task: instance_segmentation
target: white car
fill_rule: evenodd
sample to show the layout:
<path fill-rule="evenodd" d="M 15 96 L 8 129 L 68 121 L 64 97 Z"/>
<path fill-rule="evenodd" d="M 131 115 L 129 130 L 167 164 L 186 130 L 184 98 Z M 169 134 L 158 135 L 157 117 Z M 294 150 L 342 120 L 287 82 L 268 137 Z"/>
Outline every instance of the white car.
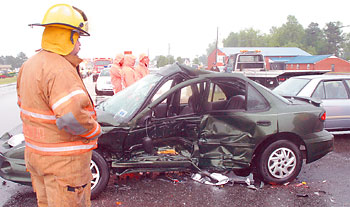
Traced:
<path fill-rule="evenodd" d="M 96 95 L 114 95 L 113 88 L 113 86 L 111 82 L 110 69 L 111 68 L 106 68 L 102 70 L 97 79 L 95 87 L 95 91 Z"/>
<path fill-rule="evenodd" d="M 344 75 L 327 74 L 323 75 L 313 75 L 299 76 L 290 78 L 276 87 L 273 91 L 283 96 L 296 97 L 309 97 L 321 100 L 322 104 L 326 111 L 325 129 L 329 131 L 334 134 L 350 134 L 350 75 Z"/>

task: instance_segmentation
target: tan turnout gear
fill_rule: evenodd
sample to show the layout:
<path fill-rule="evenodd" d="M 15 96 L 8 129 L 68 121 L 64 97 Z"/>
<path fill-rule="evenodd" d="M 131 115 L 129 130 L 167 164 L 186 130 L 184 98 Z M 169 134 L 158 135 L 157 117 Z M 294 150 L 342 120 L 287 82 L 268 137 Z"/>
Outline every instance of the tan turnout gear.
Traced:
<path fill-rule="evenodd" d="M 143 77 L 147 75 L 148 73 L 149 75 L 148 65 L 149 67 L 149 58 L 146 54 L 142 53 L 139 57 L 139 63 L 135 68 L 136 72 L 138 72 L 140 77 L 142 78 Z"/>
<path fill-rule="evenodd" d="M 22 121 L 26 144 L 26 149 L 44 155 L 66 155 L 77 154 L 89 151 L 97 147 L 97 138 L 101 132 L 100 125 L 95 121 L 96 115 L 93 104 L 87 91 L 75 67 L 82 61 L 75 56 L 63 56 L 43 50 L 34 56 L 25 63 L 20 70 L 18 77 L 17 89 Z"/>
<path fill-rule="evenodd" d="M 101 134 L 101 128 L 96 119 L 96 112 L 92 101 L 78 71 L 79 63 L 83 61 L 76 55 L 80 50 L 78 38 L 82 35 L 88 35 L 86 24 L 87 19 L 83 12 L 67 4 L 60 4 L 52 7 L 47 11 L 42 24 L 33 24 L 45 27 L 42 39 L 42 50 L 27 60 L 20 69 L 17 80 L 17 86 L 18 104 L 20 108 L 20 114 L 23 124 L 23 132 L 25 139 L 25 158 L 26 166 L 31 175 L 33 188 L 36 193 L 38 206 L 54 206 L 61 207 L 65 206 L 74 207 L 91 206 L 90 198 L 92 177 L 90 166 L 92 152 L 97 146 L 98 138 Z"/>

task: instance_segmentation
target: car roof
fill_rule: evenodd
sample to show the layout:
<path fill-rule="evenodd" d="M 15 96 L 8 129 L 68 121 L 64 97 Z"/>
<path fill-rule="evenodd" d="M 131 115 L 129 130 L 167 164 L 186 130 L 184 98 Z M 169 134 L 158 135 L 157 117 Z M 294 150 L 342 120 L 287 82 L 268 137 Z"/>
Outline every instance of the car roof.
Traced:
<path fill-rule="evenodd" d="M 161 68 L 155 72 L 158 73 L 164 76 L 168 76 L 176 73 L 181 72 L 193 77 L 219 77 L 217 78 L 223 77 L 221 78 L 234 77 L 243 79 L 248 81 L 251 79 L 246 78 L 243 74 L 239 73 L 224 73 L 201 69 L 194 69 L 185 65 L 177 63 L 170 65 L 163 68 Z"/>
<path fill-rule="evenodd" d="M 313 79 L 328 80 L 345 79 L 350 79 L 350 75 L 336 74 L 323 74 L 321 75 L 306 75 L 293 77 L 291 78 L 297 79 L 295 78 L 304 79 Z"/>

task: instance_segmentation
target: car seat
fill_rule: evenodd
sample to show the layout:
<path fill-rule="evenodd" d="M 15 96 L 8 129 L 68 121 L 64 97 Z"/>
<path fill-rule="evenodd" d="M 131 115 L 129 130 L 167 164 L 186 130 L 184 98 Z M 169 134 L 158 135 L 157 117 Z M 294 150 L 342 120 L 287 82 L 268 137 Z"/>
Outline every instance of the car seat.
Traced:
<path fill-rule="evenodd" d="M 232 97 L 231 97 L 227 103 L 225 107 L 225 109 L 244 109 L 245 103 L 245 97 L 242 95 L 237 95 Z"/>

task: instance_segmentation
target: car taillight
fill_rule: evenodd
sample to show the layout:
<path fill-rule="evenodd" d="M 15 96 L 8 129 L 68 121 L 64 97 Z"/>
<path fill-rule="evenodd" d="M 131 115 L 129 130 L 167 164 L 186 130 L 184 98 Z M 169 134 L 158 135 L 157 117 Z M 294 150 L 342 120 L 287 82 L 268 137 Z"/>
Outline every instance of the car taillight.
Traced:
<path fill-rule="evenodd" d="M 324 113 L 320 115 L 320 119 L 321 121 L 325 121 L 326 119 L 326 112 L 324 112 Z"/>

